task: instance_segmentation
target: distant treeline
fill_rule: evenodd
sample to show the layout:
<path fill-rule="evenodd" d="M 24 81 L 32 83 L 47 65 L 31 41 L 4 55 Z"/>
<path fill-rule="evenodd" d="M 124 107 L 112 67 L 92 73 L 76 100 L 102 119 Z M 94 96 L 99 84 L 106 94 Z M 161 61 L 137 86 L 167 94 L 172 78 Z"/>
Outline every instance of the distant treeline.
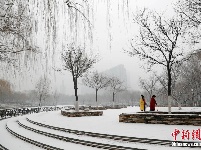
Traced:
<path fill-rule="evenodd" d="M 23 106 L 35 107 L 39 106 L 39 101 L 38 94 L 36 90 L 34 90 L 23 92 L 17 92 L 12 90 L 10 85 L 9 82 L 4 80 L 0 79 L 0 108 L 7 107 L 25 107 Z M 115 99 L 114 104 L 117 105 L 135 106 L 139 106 L 139 102 L 140 96 L 141 94 L 145 95 L 145 98 L 148 105 L 149 105 L 150 97 L 147 92 L 133 91 L 129 91 L 127 90 L 122 92 L 115 95 Z M 79 97 L 79 104 L 82 105 L 94 106 L 97 105 L 109 106 L 113 105 L 112 96 L 112 92 L 108 91 L 107 92 L 103 91 L 98 94 L 98 99 L 96 104 L 95 92 L 90 94 L 80 94 Z M 42 101 L 42 106 L 47 106 L 66 105 L 74 105 L 75 101 L 75 96 L 73 95 L 67 95 L 59 93 L 49 94 L 48 95 L 46 99 Z M 156 99 L 158 104 L 158 106 L 167 106 L 167 95 L 164 95 L 160 94 L 162 95 L 157 95 Z M 189 99 L 185 104 L 181 105 L 183 106 L 193 106 L 192 101 L 190 96 Z M 178 106 L 178 105 L 173 99 L 173 106 Z"/>

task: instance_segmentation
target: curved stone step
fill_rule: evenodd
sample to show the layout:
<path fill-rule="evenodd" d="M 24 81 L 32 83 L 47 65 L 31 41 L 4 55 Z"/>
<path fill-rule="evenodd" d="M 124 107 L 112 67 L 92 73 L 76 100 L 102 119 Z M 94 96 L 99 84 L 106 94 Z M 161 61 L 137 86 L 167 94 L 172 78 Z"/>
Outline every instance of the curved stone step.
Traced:
<path fill-rule="evenodd" d="M 11 134 L 24 141 L 39 147 L 49 150 L 64 150 L 53 146 L 52 146 L 39 142 L 26 137 L 19 134 L 12 130 L 6 125 L 6 127 L 7 131 L 11 133 Z"/>
<path fill-rule="evenodd" d="M 117 145 L 107 144 L 103 142 L 103 143 L 96 142 L 92 141 L 94 142 L 87 140 L 83 140 L 79 138 L 73 138 L 65 136 L 63 136 L 56 134 L 50 133 L 40 130 L 39 130 L 35 128 L 33 128 L 24 124 L 19 121 L 18 120 L 18 124 L 22 127 L 26 129 L 34 132 L 37 133 L 50 137 L 61 140 L 67 142 L 76 143 L 74 144 L 79 144 L 92 147 L 107 149 L 124 150 L 145 150 L 141 148 L 137 148 L 125 146 Z"/>
<path fill-rule="evenodd" d="M 37 146 L 37 147 L 33 149 L 35 149 L 38 147 L 38 149 L 58 150 L 67 150 L 71 149 L 82 150 L 88 150 L 92 149 L 96 150 L 97 149 L 86 147 L 88 146 L 81 146 L 76 144 L 70 143 L 65 142 L 58 139 L 54 139 L 50 137 L 47 137 L 43 135 L 41 135 L 25 129 L 20 126 L 19 125 L 16 121 L 14 122 L 15 121 L 11 122 L 11 121 L 7 123 L 6 128 L 10 133 L 19 139 L 28 143 L 23 143 L 26 144 L 26 147 L 28 147 L 27 145 L 32 144 L 33 145 Z M 14 149 L 17 150 L 21 150 L 19 149 Z"/>
<path fill-rule="evenodd" d="M 23 146 L 23 149 L 30 150 L 34 148 L 34 150 L 41 150 L 43 149 L 30 144 L 28 144 L 20 139 L 17 138 L 11 134 L 10 134 L 6 128 L 7 121 L 8 122 L 15 120 L 14 121 L 17 119 L 13 117 L 13 118 L 1 120 L 0 123 L 0 137 L 1 135 L 0 140 L 0 150 L 22 150 L 22 148 Z"/>
<path fill-rule="evenodd" d="M 88 136 L 102 138 L 115 140 L 120 141 L 134 142 L 143 143 L 153 144 L 162 145 L 171 146 L 171 145 L 173 141 L 166 140 L 154 139 L 143 138 L 133 137 L 123 136 L 115 135 L 105 134 L 89 132 L 77 130 L 68 129 L 64 128 L 57 127 L 49 125 L 34 121 L 28 118 L 26 118 L 29 122 L 39 126 L 45 127 L 47 128 L 56 130 L 70 133 L 80 135 L 86 135 Z M 183 141 L 179 141 L 177 142 L 181 142 Z"/>
<path fill-rule="evenodd" d="M 10 150 L 8 149 L 2 145 L 0 143 L 0 150 Z"/>

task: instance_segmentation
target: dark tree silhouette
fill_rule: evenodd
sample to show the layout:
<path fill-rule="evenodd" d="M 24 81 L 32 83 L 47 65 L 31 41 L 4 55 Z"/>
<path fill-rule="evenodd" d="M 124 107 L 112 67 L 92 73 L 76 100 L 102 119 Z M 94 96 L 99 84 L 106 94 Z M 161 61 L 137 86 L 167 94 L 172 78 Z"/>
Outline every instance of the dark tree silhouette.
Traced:
<path fill-rule="evenodd" d="M 62 57 L 64 70 L 67 70 L 71 72 L 73 79 L 75 94 L 76 99 L 76 103 L 75 107 L 76 111 L 79 111 L 78 100 L 78 96 L 77 92 L 78 88 L 78 78 L 83 76 L 83 74 L 87 72 L 93 65 L 95 62 L 96 64 L 96 57 L 91 56 L 90 58 L 87 54 L 86 55 L 85 49 L 79 48 L 81 47 L 76 47 L 72 44 L 62 53 Z"/>
<path fill-rule="evenodd" d="M 158 80 L 155 74 L 154 74 L 148 79 L 144 79 L 140 78 L 140 84 L 141 88 L 145 90 L 149 94 L 149 98 L 151 98 L 154 92 L 157 92 L 157 88 L 159 88 L 157 86 Z"/>
<path fill-rule="evenodd" d="M 123 80 L 122 82 L 119 78 L 115 77 L 110 77 L 110 85 L 109 86 L 112 92 L 113 97 L 112 102 L 113 100 L 113 106 L 114 108 L 115 95 L 118 93 L 126 90 L 126 88 L 123 84 Z"/>
<path fill-rule="evenodd" d="M 160 65 L 164 67 L 167 72 L 167 83 L 168 89 L 167 87 L 168 95 L 168 110 L 170 114 L 171 112 L 171 98 L 172 90 L 171 92 L 172 82 L 172 69 L 174 65 L 179 65 L 183 63 L 187 58 L 188 57 L 183 57 L 184 52 L 181 46 L 180 48 L 178 42 L 182 43 L 181 42 L 184 29 L 182 25 L 183 25 L 182 19 L 178 18 L 174 19 L 164 20 L 162 16 L 157 15 L 153 15 L 153 13 L 147 12 L 145 9 L 144 11 L 138 14 L 135 19 L 136 23 L 140 26 L 140 31 L 138 39 L 134 40 L 131 42 L 132 50 L 128 51 L 126 51 L 131 57 L 136 56 L 140 57 L 142 61 L 143 60 L 147 60 L 149 68 L 150 70 L 152 66 L 156 65 Z"/>
<path fill-rule="evenodd" d="M 97 94 L 99 90 L 105 88 L 109 86 L 110 81 L 108 77 L 102 74 L 97 72 L 98 71 L 96 71 L 91 74 L 92 75 L 86 74 L 86 75 L 83 79 L 82 81 L 84 85 L 94 89 L 96 90 L 96 104 L 98 99 L 97 97 Z"/>

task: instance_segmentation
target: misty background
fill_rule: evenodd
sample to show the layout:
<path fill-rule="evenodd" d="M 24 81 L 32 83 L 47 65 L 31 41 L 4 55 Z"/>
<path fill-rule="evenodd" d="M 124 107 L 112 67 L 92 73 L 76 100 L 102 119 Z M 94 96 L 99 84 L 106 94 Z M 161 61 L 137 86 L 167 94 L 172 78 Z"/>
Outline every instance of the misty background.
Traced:
<path fill-rule="evenodd" d="M 66 45 L 66 40 L 69 43 L 74 42 L 88 49 L 88 54 L 92 53 L 98 56 L 98 61 L 90 71 L 97 70 L 98 72 L 105 73 L 109 75 L 115 76 L 122 80 L 127 88 L 127 90 L 119 93 L 116 96 L 115 103 L 125 105 L 138 105 L 140 96 L 143 93 L 146 97 L 147 101 L 149 101 L 150 97 L 142 86 L 140 80 L 145 79 L 149 80 L 154 71 L 155 74 L 164 74 L 163 68 L 159 66 L 154 66 L 151 71 L 147 72 L 147 66 L 145 62 L 136 57 L 131 57 L 123 51 L 130 49 L 130 41 L 139 31 L 139 27 L 134 23 L 133 18 L 137 11 L 146 8 L 157 13 L 169 18 L 175 15 L 174 8 L 176 1 L 174 0 L 130 0 L 128 6 L 127 1 L 121 1 L 111 0 L 108 2 L 101 0 L 92 2 L 93 11 L 85 12 L 90 20 L 83 23 L 84 18 L 78 16 L 76 22 L 72 23 L 73 17 L 67 9 L 63 1 L 54 1 L 55 5 L 53 11 L 55 19 L 53 23 L 50 20 L 52 14 L 44 13 L 49 8 L 45 6 L 46 2 L 40 3 L 36 0 L 29 3 L 29 9 L 33 11 L 32 16 L 34 19 L 34 23 L 33 30 L 36 31 L 32 36 L 36 37 L 31 41 L 37 46 L 37 53 L 35 54 L 28 52 L 23 53 L 18 56 L 19 59 L 14 66 L 1 61 L 1 66 L 0 79 L 7 80 L 10 84 L 10 94 L 1 94 L 1 100 L 2 104 L 7 102 L 22 105 L 31 105 L 38 106 L 36 85 L 40 78 L 45 75 L 50 81 L 48 97 L 41 103 L 45 105 L 74 104 L 74 90 L 71 72 L 62 70 L 61 54 L 62 50 Z M 95 90 L 87 87 L 82 84 L 82 79 L 80 78 L 78 82 L 78 86 L 79 104 L 95 105 Z M 102 89 L 98 94 L 98 103 L 102 105 L 112 105 L 112 95 L 110 90 L 106 89 Z M 157 99 L 158 103 L 163 107 L 166 103 L 165 96 L 161 94 Z M 55 28 L 47 29 L 48 23 L 51 25 L 55 23 Z M 188 92 L 192 95 L 192 91 Z"/>

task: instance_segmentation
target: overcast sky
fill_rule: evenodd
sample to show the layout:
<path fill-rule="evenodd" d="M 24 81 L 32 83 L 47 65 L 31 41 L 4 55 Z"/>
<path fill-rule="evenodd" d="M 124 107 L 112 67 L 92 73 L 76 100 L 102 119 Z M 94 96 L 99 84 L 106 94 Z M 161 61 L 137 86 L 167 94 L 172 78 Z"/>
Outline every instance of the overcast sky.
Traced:
<path fill-rule="evenodd" d="M 108 19 L 106 15 L 107 12 L 106 7 L 106 3 L 103 1 L 99 1 L 99 5 L 97 7 L 97 11 L 94 16 L 95 20 L 94 25 L 94 49 L 98 54 L 99 52 L 100 60 L 96 65 L 95 63 L 94 69 L 100 71 L 100 72 L 111 68 L 120 64 L 124 65 L 127 71 L 130 83 L 128 84 L 130 85 L 129 89 L 135 90 L 139 90 L 139 77 L 146 78 L 149 76 L 146 71 L 142 67 L 145 62 L 141 62 L 137 57 L 131 58 L 127 54 L 123 53 L 123 49 L 127 49 L 129 44 L 129 40 L 138 32 L 133 22 L 132 17 L 136 11 L 144 8 L 145 7 L 164 15 L 170 18 L 173 14 L 172 2 L 175 2 L 175 0 L 129 0 L 129 18 L 124 14 L 119 14 L 118 9 L 118 0 L 111 0 L 112 5 L 111 7 L 110 14 L 111 28 L 108 29 L 108 25 Z M 111 36 L 111 41 L 109 40 L 108 33 L 109 29 Z M 123 15 L 125 15 L 125 19 L 124 20 Z M 69 93 L 71 93 L 69 88 Z M 111 43 L 111 48 L 110 46 Z M 66 88 L 61 88 L 64 89 Z"/>
<path fill-rule="evenodd" d="M 94 70 L 103 71 L 107 70 L 111 68 L 120 64 L 124 65 L 127 71 L 130 83 L 129 82 L 130 87 L 129 88 L 133 90 L 139 90 L 139 77 L 145 78 L 149 77 L 147 73 L 141 66 L 143 66 L 144 62 L 140 62 L 139 58 L 130 58 L 127 54 L 123 53 L 123 49 L 128 49 L 129 45 L 129 41 L 133 38 L 138 31 L 137 27 L 134 24 L 132 18 L 136 11 L 144 8 L 144 7 L 152 10 L 169 17 L 173 15 L 172 1 L 173 3 L 177 0 L 129 0 L 129 8 L 119 6 L 125 4 L 123 0 L 110 0 L 110 8 L 109 12 L 110 16 L 108 19 L 107 10 L 107 2 L 104 0 L 99 0 L 94 13 L 93 36 L 93 48 L 94 52 L 99 54 L 101 60 L 96 64 L 94 66 Z M 54 82 L 53 89 L 57 89 L 57 91 L 67 94 L 74 94 L 72 78 L 69 72 L 65 71 L 60 73 L 56 71 L 54 78 L 53 77 Z M 15 82 L 15 89 L 22 90 L 27 90 L 32 89 L 35 83 L 29 84 L 31 79 L 30 80 L 28 74 L 26 78 L 18 76 L 18 82 L 19 83 Z M 110 20 L 111 25 L 108 29 L 108 20 Z M 124 9 L 128 9 L 130 11 L 121 11 Z M 43 44 L 41 38 L 39 43 Z M 30 76 L 34 77 L 33 72 Z M 109 37 L 110 34 L 111 40 Z M 57 60 L 54 61 L 57 62 Z"/>
<path fill-rule="evenodd" d="M 98 70 L 103 71 L 119 64 L 123 64 L 125 67 L 129 76 L 131 83 L 130 82 L 131 89 L 138 90 L 139 88 L 139 77 L 145 78 L 149 77 L 147 73 L 142 67 L 144 63 L 145 62 L 140 62 L 140 60 L 136 57 L 131 58 L 127 54 L 123 53 L 123 49 L 127 49 L 129 44 L 129 40 L 135 36 L 135 35 L 138 31 L 136 28 L 135 24 L 133 22 L 132 17 L 138 9 L 148 8 L 159 13 L 164 15 L 168 17 L 172 16 L 173 14 L 172 0 L 131 0 L 129 6 L 130 12 L 129 20 L 125 20 L 125 22 L 118 18 L 118 14 L 116 6 L 117 6 L 117 2 L 116 0 L 116 5 L 114 0 L 114 7 L 111 13 L 111 33 L 112 37 L 111 48 L 110 50 L 109 44 L 107 30 L 106 25 L 103 23 L 108 23 L 103 21 L 105 17 L 103 12 L 99 12 L 98 14 L 96 27 L 96 39 L 95 44 L 96 44 L 100 54 L 101 58 L 102 58 L 100 62 L 95 65 L 95 66 Z M 104 8 L 100 9 L 104 10 Z"/>

